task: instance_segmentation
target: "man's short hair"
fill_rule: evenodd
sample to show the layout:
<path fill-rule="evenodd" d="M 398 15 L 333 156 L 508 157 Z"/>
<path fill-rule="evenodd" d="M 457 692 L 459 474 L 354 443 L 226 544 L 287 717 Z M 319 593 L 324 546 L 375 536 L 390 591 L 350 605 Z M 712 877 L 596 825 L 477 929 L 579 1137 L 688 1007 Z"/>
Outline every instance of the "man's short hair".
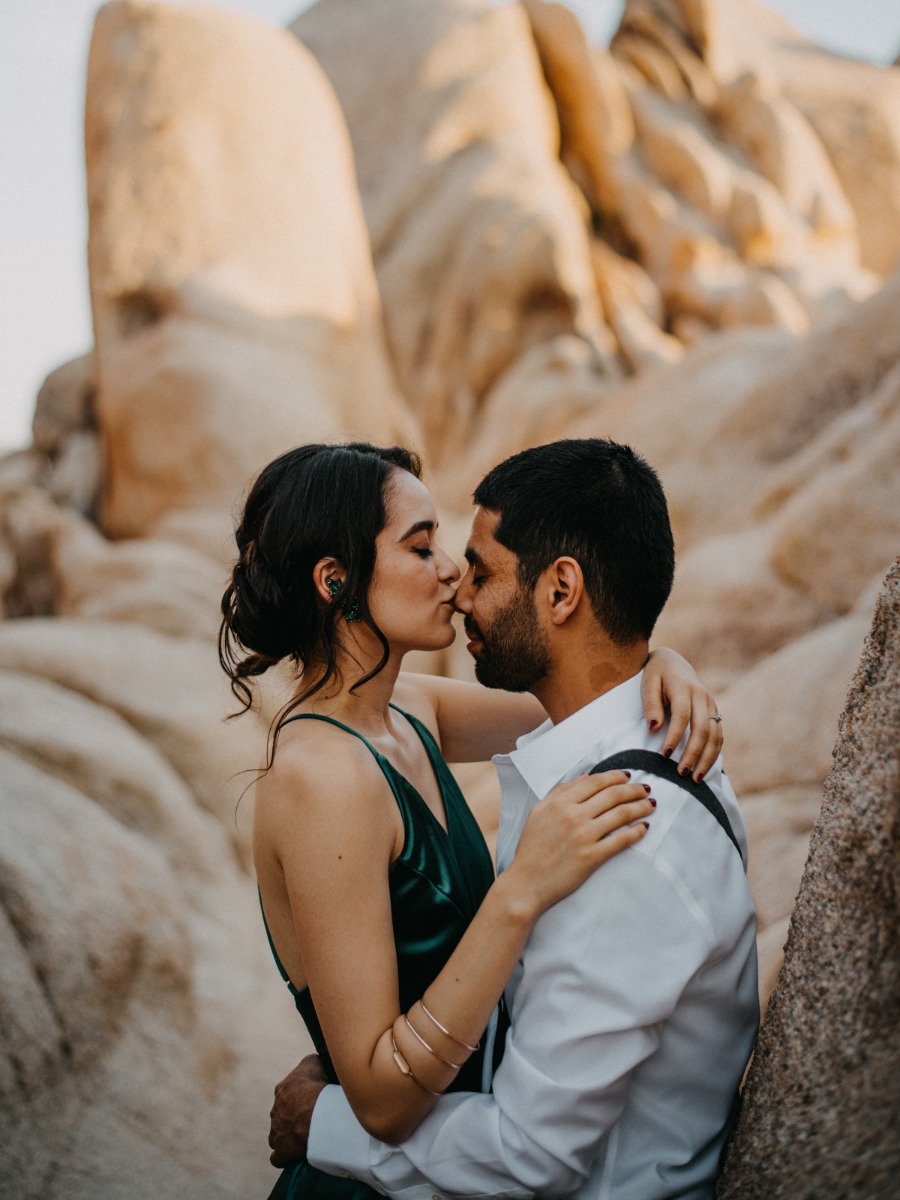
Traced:
<path fill-rule="evenodd" d="M 674 574 L 674 544 L 664 492 L 655 472 L 631 447 L 603 439 L 568 439 L 524 450 L 491 469 L 474 493 L 475 504 L 501 515 L 494 536 L 517 556 L 519 583 L 532 590 L 542 572 L 562 555 L 578 560 L 595 617 L 616 644 L 627 645 L 639 639 L 648 639 L 671 590 Z"/>

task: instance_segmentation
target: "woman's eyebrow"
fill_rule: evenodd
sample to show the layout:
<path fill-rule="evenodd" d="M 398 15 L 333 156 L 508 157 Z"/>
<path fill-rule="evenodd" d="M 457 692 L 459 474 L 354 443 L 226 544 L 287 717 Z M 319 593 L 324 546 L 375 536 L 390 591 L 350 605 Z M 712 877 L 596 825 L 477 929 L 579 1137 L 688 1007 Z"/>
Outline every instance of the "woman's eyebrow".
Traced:
<path fill-rule="evenodd" d="M 398 540 L 398 544 L 406 540 L 415 534 L 423 531 L 430 532 L 434 531 L 437 527 L 438 522 L 430 520 L 423 520 L 412 525 Z"/>

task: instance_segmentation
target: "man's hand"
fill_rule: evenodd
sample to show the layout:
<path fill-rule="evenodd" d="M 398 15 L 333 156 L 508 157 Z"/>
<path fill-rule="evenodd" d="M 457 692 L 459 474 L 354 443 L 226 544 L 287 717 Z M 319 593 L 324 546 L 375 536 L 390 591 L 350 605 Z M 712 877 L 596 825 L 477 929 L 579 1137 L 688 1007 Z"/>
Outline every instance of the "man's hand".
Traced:
<path fill-rule="evenodd" d="M 292 1163 L 306 1158 L 311 1119 L 314 1106 L 321 1092 L 328 1082 L 318 1056 L 314 1054 L 306 1057 L 275 1087 L 275 1101 L 270 1114 L 269 1144 L 272 1150 L 270 1161 L 275 1167 L 284 1167 Z"/>

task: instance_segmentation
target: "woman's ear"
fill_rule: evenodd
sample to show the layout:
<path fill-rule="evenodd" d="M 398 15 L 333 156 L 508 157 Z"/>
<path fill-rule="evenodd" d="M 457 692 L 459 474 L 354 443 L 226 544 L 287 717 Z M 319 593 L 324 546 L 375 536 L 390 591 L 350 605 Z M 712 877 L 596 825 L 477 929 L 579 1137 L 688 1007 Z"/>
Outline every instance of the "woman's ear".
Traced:
<path fill-rule="evenodd" d="M 332 557 L 327 557 L 319 560 L 313 569 L 313 584 L 318 594 L 323 601 L 330 603 L 343 585 L 345 578 L 344 570 L 336 559 Z"/>
<path fill-rule="evenodd" d="M 549 607 L 549 617 L 552 624 L 562 625 L 572 617 L 585 595 L 583 576 L 580 564 L 573 558 L 566 556 L 557 559 L 545 572 L 545 593 Z"/>

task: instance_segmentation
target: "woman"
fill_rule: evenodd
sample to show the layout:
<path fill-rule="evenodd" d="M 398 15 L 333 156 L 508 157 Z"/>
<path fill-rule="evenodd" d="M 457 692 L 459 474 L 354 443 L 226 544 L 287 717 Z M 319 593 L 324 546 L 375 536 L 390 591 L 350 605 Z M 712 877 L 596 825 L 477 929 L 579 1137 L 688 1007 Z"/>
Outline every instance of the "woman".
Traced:
<path fill-rule="evenodd" d="M 555 788 L 530 814 L 512 864 L 496 881 L 485 842 L 444 761 L 480 761 L 511 749 L 517 738 L 545 719 L 537 700 L 455 681 L 400 673 L 407 651 L 444 649 L 453 641 L 454 588 L 460 572 L 437 542 L 434 503 L 419 479 L 419 462 L 408 450 L 357 445 L 300 447 L 265 467 L 250 492 L 236 537 L 240 556 L 224 598 L 219 656 L 245 709 L 252 701 L 248 681 L 287 657 L 298 667 L 297 691 L 276 719 L 268 760 L 257 786 L 253 846 L 262 906 L 274 953 L 330 1079 L 339 1079 L 362 1125 L 382 1140 L 402 1141 L 447 1089 L 481 1090 L 482 1069 L 480 1040 L 537 917 L 615 854 L 641 839 L 654 802 L 624 771 L 584 777 Z M 302 1163 L 286 1169 L 273 1195 L 347 1197 L 375 1194 L 356 1182 L 335 1180 Z M 700 722 L 688 754 L 705 771 L 720 748 Z M 650 690 L 671 681 L 652 666 L 646 672 Z M 681 684 L 701 698 L 707 712 L 705 691 Z"/>

